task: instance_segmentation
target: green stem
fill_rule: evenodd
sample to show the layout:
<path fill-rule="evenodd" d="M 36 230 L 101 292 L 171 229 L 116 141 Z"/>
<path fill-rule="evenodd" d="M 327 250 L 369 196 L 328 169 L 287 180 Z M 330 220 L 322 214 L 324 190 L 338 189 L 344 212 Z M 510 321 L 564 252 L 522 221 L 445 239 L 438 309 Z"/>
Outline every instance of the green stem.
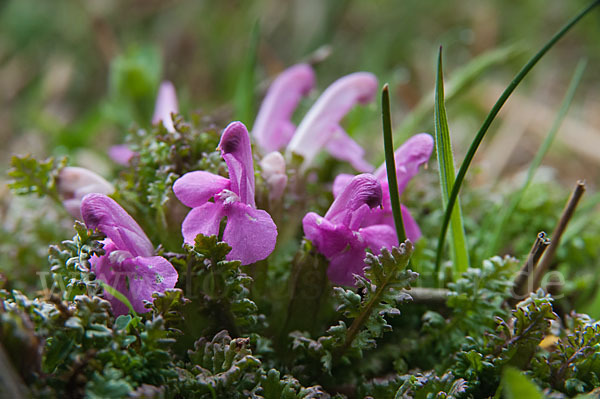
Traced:
<path fill-rule="evenodd" d="M 507 224 L 513 214 L 517 208 L 526 191 L 532 182 L 535 173 L 549 149 L 565 117 L 574 97 L 577 88 L 580 82 L 587 63 L 587 60 L 581 60 L 578 64 L 569 85 L 563 101 L 549 132 L 529 166 L 525 182 L 517 193 L 512 197 L 508 207 L 505 207 L 503 212 L 499 213 L 499 221 L 496 222 L 496 226 L 493 237 L 486 252 L 487 256 L 496 255 L 500 248 L 500 242 Z"/>
<path fill-rule="evenodd" d="M 336 353 L 338 358 L 340 358 L 352 344 L 352 343 L 371 314 L 375 305 L 379 303 L 382 295 L 387 289 L 390 282 L 394 277 L 396 273 L 390 273 L 383 284 L 377 287 L 377 289 L 374 295 L 364 308 L 357 318 L 356 318 L 348 329 L 344 343 Z"/>
<path fill-rule="evenodd" d="M 544 55 L 551 48 L 581 19 L 597 5 L 600 4 L 600 0 L 596 0 L 588 6 L 572 19 L 555 34 L 527 63 L 516 75 L 494 105 L 477 133 L 468 150 L 464 160 L 459 170 L 447 204 L 439 237 L 436 256 L 436 276 L 440 269 L 442 251 L 451 215 L 463 181 L 470 165 L 480 144 L 493 121 L 508 98 L 523 79 Z"/>
<path fill-rule="evenodd" d="M 393 217 L 399 243 L 406 241 L 406 235 L 403 223 L 399 195 L 396 173 L 396 169 L 392 134 L 389 88 L 387 83 L 383 86 L 382 95 L 382 111 L 383 133 L 385 153 L 385 158 L 387 174 Z"/>

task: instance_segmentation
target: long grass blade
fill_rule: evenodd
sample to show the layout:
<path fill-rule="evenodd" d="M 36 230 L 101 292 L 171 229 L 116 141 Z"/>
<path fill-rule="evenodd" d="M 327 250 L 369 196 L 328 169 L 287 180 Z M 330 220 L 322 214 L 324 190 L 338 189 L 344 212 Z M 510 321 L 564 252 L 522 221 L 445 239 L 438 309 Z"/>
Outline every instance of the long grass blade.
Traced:
<path fill-rule="evenodd" d="M 439 270 L 441 259 L 441 252 L 443 248 L 446 234 L 450 221 L 453 207 L 457 199 L 463 180 L 479 146 L 493 121 L 506 101 L 515 89 L 529 72 L 546 53 L 551 48 L 580 20 L 596 6 L 600 4 L 600 0 L 596 0 L 584 9 L 566 24 L 537 52 L 517 74 L 510 83 L 490 111 L 476 135 L 471 144 L 460 167 L 450 194 L 446 208 L 438 242 L 436 258 L 436 271 Z"/>
<path fill-rule="evenodd" d="M 406 240 L 406 235 L 403 223 L 399 195 L 396 172 L 395 159 L 392 132 L 392 127 L 390 104 L 389 89 L 388 84 L 385 84 L 382 91 L 382 117 L 385 157 L 387 176 L 393 216 L 398 239 L 400 244 Z"/>
<path fill-rule="evenodd" d="M 449 131 L 444 102 L 444 92 L 442 58 L 442 49 L 440 48 L 438 59 L 437 79 L 436 81 L 434 114 L 435 118 L 435 137 L 437 157 L 439 168 L 442 198 L 444 204 L 448 203 L 448 198 L 455 181 L 454 159 L 452 151 Z M 460 204 L 457 200 L 453 205 L 451 212 L 451 252 L 453 263 L 453 273 L 456 278 L 468 269 L 469 263 L 468 251 L 465 236 Z"/>
<path fill-rule="evenodd" d="M 518 45 L 512 45 L 488 51 L 478 56 L 471 60 L 465 65 L 456 70 L 450 78 L 445 83 L 445 102 L 449 102 L 463 93 L 479 80 L 480 77 L 493 66 L 511 61 L 524 53 L 523 47 Z M 403 138 L 411 135 L 417 132 L 423 121 L 429 118 L 434 109 L 435 101 L 435 87 L 432 92 L 425 95 L 396 128 L 396 136 Z"/>
<path fill-rule="evenodd" d="M 504 208 L 495 224 L 494 234 L 486 253 L 488 257 L 497 254 L 500 248 L 500 242 L 507 224 L 510 219 L 517 208 L 524 194 L 530 185 L 536 172 L 549 149 L 564 119 L 573 100 L 576 90 L 580 83 L 587 64 L 587 60 L 581 60 L 577 65 L 558 112 L 546 137 L 537 152 L 528 169 L 526 179 L 519 191 L 513 196 L 508 206 Z"/>
<path fill-rule="evenodd" d="M 255 102 L 254 92 L 256 85 L 256 69 L 258 49 L 260 41 L 260 26 L 257 20 L 252 30 L 247 54 L 236 88 L 234 99 L 234 108 L 236 119 L 241 121 L 248 126 L 252 126 L 255 114 Z"/>

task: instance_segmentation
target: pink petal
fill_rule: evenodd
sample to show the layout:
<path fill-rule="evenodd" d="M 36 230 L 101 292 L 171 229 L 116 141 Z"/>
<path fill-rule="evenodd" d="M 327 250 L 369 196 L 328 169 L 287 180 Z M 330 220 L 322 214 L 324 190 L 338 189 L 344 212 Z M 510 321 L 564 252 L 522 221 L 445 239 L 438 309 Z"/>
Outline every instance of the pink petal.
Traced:
<path fill-rule="evenodd" d="M 91 193 L 85 196 L 82 201 L 81 210 L 83 219 L 87 227 L 91 229 L 97 229 L 104 233 L 108 238 L 112 240 L 118 249 L 128 251 L 134 256 L 151 256 L 154 251 L 153 245 L 140 227 L 130 215 L 119 205 L 112 199 L 102 194 Z"/>
<path fill-rule="evenodd" d="M 407 237 L 410 241 L 415 242 L 420 238 L 422 234 L 418 225 L 408 209 L 403 205 L 401 205 L 402 215 L 405 232 Z"/>
<path fill-rule="evenodd" d="M 320 150 L 324 148 L 327 143 L 338 130 L 341 119 L 358 103 L 369 103 L 377 92 L 378 83 L 374 75 L 364 72 L 359 72 L 342 77 L 328 87 L 309 111 L 302 121 L 287 148 L 287 156 L 291 158 L 292 152 L 304 157 L 302 168 L 306 169 Z"/>
<path fill-rule="evenodd" d="M 255 201 L 254 196 L 255 192 L 254 171 L 253 161 L 250 140 L 248 132 L 243 123 L 239 122 L 231 122 L 225 129 L 222 135 L 219 145 L 223 157 L 227 163 L 231 184 L 231 191 L 238 195 L 243 203 L 248 204 L 255 208 Z"/>
<path fill-rule="evenodd" d="M 370 214 L 363 221 L 362 226 L 364 227 L 378 225 L 386 225 L 395 230 L 395 226 L 392 212 L 390 208 L 386 208 L 382 209 L 373 209 Z M 407 208 L 401 204 L 401 208 L 404 228 L 407 238 L 413 242 L 417 241 L 421 236 L 421 231 L 416 222 Z M 396 243 L 393 245 L 397 245 L 397 241 Z"/>
<path fill-rule="evenodd" d="M 347 225 L 350 221 L 351 214 L 366 203 L 371 208 L 381 205 L 382 195 L 381 187 L 377 179 L 372 174 L 362 174 L 354 177 L 341 193 L 334 201 L 324 217 L 329 220 L 334 224 L 343 223 Z"/>
<path fill-rule="evenodd" d="M 315 76 L 311 67 L 306 64 L 300 64 L 291 67 L 282 72 L 272 83 L 263 101 L 255 121 L 252 131 L 258 145 L 265 153 L 279 150 L 289 142 L 294 134 L 295 128 L 290 119 L 302 97 L 306 96 L 315 85 Z"/>
<path fill-rule="evenodd" d="M 63 200 L 63 204 L 69 213 L 76 218 L 81 218 L 81 214 L 80 210 L 81 202 L 84 196 L 90 193 L 111 194 L 115 191 L 114 186 L 99 175 L 87 169 L 79 167 L 64 167 L 59 174 L 57 182 L 57 188 L 60 195 Z"/>
<path fill-rule="evenodd" d="M 269 200 L 274 201 L 281 198 L 287 184 L 286 165 L 282 154 L 276 151 L 267 154 L 260 162 L 261 172 L 263 178 L 266 182 L 269 190 Z"/>
<path fill-rule="evenodd" d="M 152 301 L 152 294 L 174 288 L 178 278 L 177 272 L 171 264 L 164 257 L 154 256 L 152 257 L 139 257 L 127 258 L 119 262 L 110 263 L 108 259 L 102 267 L 97 266 L 95 271 L 97 279 L 101 280 L 125 296 L 130 302 L 136 312 L 143 313 L 149 311 L 144 306 L 144 301 Z M 125 304 L 105 291 L 105 297 L 112 304 L 114 316 L 126 314 L 130 311 Z M 110 254 L 108 253 L 102 258 L 108 258 Z"/>
<path fill-rule="evenodd" d="M 330 280 L 333 284 L 350 286 L 355 284 L 354 274 L 364 276 L 364 271 L 365 265 L 364 260 L 366 256 L 365 253 L 365 246 L 351 247 L 330 258 L 330 264 L 327 273 Z"/>
<path fill-rule="evenodd" d="M 152 294 L 155 292 L 164 292 L 165 290 L 174 288 L 178 278 L 178 274 L 172 264 L 162 257 L 157 256 L 151 257 L 141 257 L 129 258 L 122 262 L 122 269 L 128 279 L 129 290 L 126 286 L 124 291 L 118 290 L 122 293 L 129 299 L 135 311 L 141 313 L 149 311 L 144 306 L 144 301 L 148 301 L 152 302 Z"/>
<path fill-rule="evenodd" d="M 256 209 L 246 204 L 238 202 L 226 207 L 227 224 L 224 231 L 223 240 L 231 246 L 232 250 L 227 256 L 227 260 L 240 260 L 243 265 L 252 264 L 269 256 L 275 247 L 277 235 L 277 228 L 271 217 L 266 211 Z"/>
<path fill-rule="evenodd" d="M 434 142 L 432 136 L 426 133 L 422 133 L 414 136 L 404 142 L 404 144 L 395 151 L 395 157 L 396 169 L 399 193 L 401 194 L 409 181 L 417 174 L 420 166 L 426 163 L 429 159 L 433 150 Z M 377 178 L 387 180 L 386 166 L 384 162 L 374 173 Z"/>
<path fill-rule="evenodd" d="M 350 182 L 354 176 L 355 175 L 345 174 L 338 174 L 334 180 L 332 189 L 334 198 L 337 198 L 341 193 L 344 189 Z"/>
<path fill-rule="evenodd" d="M 124 166 L 128 166 L 132 158 L 138 154 L 131 150 L 128 145 L 123 144 L 121 145 L 115 145 L 110 147 L 108 153 L 109 157 L 115 162 L 120 165 Z"/>
<path fill-rule="evenodd" d="M 356 238 L 350 229 L 342 224 L 334 224 L 313 212 L 309 212 L 302 220 L 304 234 L 313 244 L 317 250 L 325 256 L 329 258 L 341 252 L 352 242 L 356 240 Z"/>
<path fill-rule="evenodd" d="M 155 124 L 162 122 L 167 131 L 171 132 L 175 132 L 171 113 L 178 113 L 178 104 L 175 89 L 172 83 L 168 81 L 163 81 L 160 86 L 157 97 L 152 123 Z"/>
<path fill-rule="evenodd" d="M 207 202 L 203 205 L 195 208 L 190 211 L 182 223 L 182 233 L 185 243 L 193 245 L 195 238 L 199 233 L 207 236 L 219 234 L 220 221 L 224 215 L 222 203 L 218 202 Z"/>
<path fill-rule="evenodd" d="M 335 158 L 340 160 L 349 162 L 355 169 L 361 172 L 372 172 L 374 168 L 371 164 L 364 160 L 365 150 L 351 138 L 346 132 L 339 128 L 327 143 L 326 146 L 328 152 Z"/>
<path fill-rule="evenodd" d="M 173 190 L 177 198 L 184 204 L 189 207 L 198 207 L 204 205 L 211 197 L 225 189 L 230 189 L 230 180 L 226 178 L 204 171 L 194 171 L 185 174 L 174 182 Z"/>
<path fill-rule="evenodd" d="M 392 246 L 398 246 L 398 241 L 396 231 L 392 226 L 386 225 L 375 225 L 366 227 L 360 229 L 359 232 L 368 247 L 371 249 L 373 253 L 378 254 L 381 252 L 381 248 L 391 249 Z"/>

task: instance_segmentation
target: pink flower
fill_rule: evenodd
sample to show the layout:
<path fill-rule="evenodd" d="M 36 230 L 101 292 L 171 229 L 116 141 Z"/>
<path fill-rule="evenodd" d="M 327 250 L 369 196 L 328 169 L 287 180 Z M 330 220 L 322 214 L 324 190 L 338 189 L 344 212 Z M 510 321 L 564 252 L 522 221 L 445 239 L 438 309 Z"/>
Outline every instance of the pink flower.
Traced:
<path fill-rule="evenodd" d="M 174 86 L 170 81 L 163 81 L 160 85 L 156 101 L 154 113 L 152 120 L 153 125 L 162 122 L 167 131 L 171 132 L 175 132 L 172 116 L 173 113 L 178 113 L 178 103 Z"/>
<path fill-rule="evenodd" d="M 346 134 L 339 125 L 340 121 L 357 103 L 365 104 L 372 100 L 377 90 L 377 81 L 373 74 L 363 72 L 355 73 L 339 79 L 328 87 L 309 111 L 296 129 L 291 120 L 294 111 L 300 101 L 315 86 L 315 77 L 312 68 L 306 64 L 301 64 L 289 68 L 278 76 L 269 89 L 257 116 L 252 133 L 261 149 L 266 153 L 279 150 L 288 144 L 286 152 L 289 158 L 293 152 L 304 157 L 303 169 L 310 164 L 319 151 L 325 148 L 337 159 L 350 162 L 358 171 L 370 171 L 374 168 L 364 160 L 364 150 Z"/>
<path fill-rule="evenodd" d="M 58 177 L 57 186 L 58 191 L 62 199 L 63 205 L 68 212 L 75 218 L 81 218 L 81 211 L 80 211 L 82 200 L 86 194 L 97 193 L 109 195 L 115 191 L 114 186 L 99 175 L 87 169 L 79 167 L 64 167 L 60 172 Z"/>
<path fill-rule="evenodd" d="M 81 205 L 81 212 L 86 226 L 91 229 L 97 229 L 107 236 L 104 242 L 105 255 L 99 257 L 93 256 L 90 260 L 92 271 L 96 274 L 96 278 L 106 283 L 128 298 L 135 311 L 141 313 L 149 311 L 144 306 L 144 301 L 152 301 L 152 293 L 157 292 L 163 292 L 174 287 L 178 278 L 177 270 L 164 258 L 159 256 L 154 256 L 154 247 L 148 238 L 140 227 L 127 212 L 112 199 L 102 194 L 88 194 L 83 199 Z M 128 313 L 128 307 L 110 294 L 104 293 L 113 307 L 113 313 L 117 316 Z"/>
<path fill-rule="evenodd" d="M 108 154 L 111 159 L 118 164 L 124 166 L 128 166 L 132 158 L 138 154 L 130 149 L 128 145 L 124 144 L 114 145 L 109 148 Z"/>
<path fill-rule="evenodd" d="M 326 214 L 322 217 L 313 212 L 307 214 L 303 220 L 303 227 L 305 235 L 330 262 L 328 270 L 328 277 L 333 283 L 343 285 L 352 285 L 354 281 L 353 274 L 364 276 L 364 267 L 365 249 L 370 248 L 375 254 L 379 254 L 382 247 L 390 248 L 398 243 L 395 228 L 385 224 L 375 224 L 365 227 L 361 227 L 364 219 L 370 219 L 374 208 L 382 204 L 382 191 L 381 186 L 377 178 L 370 174 L 362 174 L 352 178 L 334 201 Z"/>
<path fill-rule="evenodd" d="M 173 188 L 175 194 L 180 201 L 193 209 L 189 212 L 182 225 L 182 234 L 186 243 L 193 244 L 197 234 L 218 235 L 222 218 L 227 217 L 227 223 L 223 233 L 223 240 L 231 246 L 232 250 L 227 256 L 227 260 L 240 260 L 244 265 L 254 263 L 267 257 L 273 250 L 276 244 L 277 228 L 267 211 L 256 209 L 255 198 L 254 170 L 249 136 L 245 126 L 240 122 L 231 122 L 223 132 L 219 146 L 229 172 L 229 179 L 204 171 L 196 171 L 187 173 L 175 182 Z M 215 202 L 208 202 L 212 198 Z"/>
<path fill-rule="evenodd" d="M 309 64 L 298 64 L 287 69 L 276 78 L 271 85 L 262 103 L 253 126 L 252 134 L 260 148 L 266 153 L 279 150 L 287 145 L 294 134 L 296 127 L 290 120 L 301 99 L 309 93 L 315 85 L 315 75 Z"/>
<path fill-rule="evenodd" d="M 401 195 L 410 180 L 418 173 L 419 167 L 427 162 L 431 155 L 434 143 L 433 138 L 428 134 L 422 133 L 414 136 L 408 140 L 399 148 L 395 152 L 396 172 L 399 192 Z M 381 184 L 383 194 L 382 209 L 378 209 L 373 211 L 371 216 L 363 221 L 362 226 L 380 225 L 384 224 L 394 227 L 394 222 L 392 213 L 386 167 L 385 162 L 376 170 L 374 174 Z M 408 239 L 415 241 L 420 238 L 421 234 L 419 227 L 407 208 L 401 205 L 404 228 Z M 333 185 L 333 190 L 334 198 L 338 197 L 353 178 L 353 175 L 341 174 L 335 178 Z"/>
<path fill-rule="evenodd" d="M 170 132 L 175 132 L 175 128 L 173 123 L 172 114 L 178 113 L 178 103 L 175 89 L 172 83 L 168 81 L 163 81 L 160 86 L 158 91 L 152 123 L 155 124 L 162 123 L 166 130 Z M 113 146 L 110 148 L 108 154 L 111 159 L 118 164 L 124 166 L 128 166 L 132 158 L 138 154 L 124 144 Z"/>
<path fill-rule="evenodd" d="M 338 79 L 325 90 L 303 119 L 288 146 L 286 152 L 288 159 L 293 153 L 303 156 L 302 168 L 306 169 L 321 149 L 326 147 L 333 156 L 339 159 L 350 162 L 354 168 L 360 171 L 371 171 L 373 167 L 364 160 L 364 150 L 348 136 L 339 124 L 343 117 L 358 103 L 365 104 L 373 100 L 378 88 L 377 80 L 372 74 L 365 72 L 357 72 Z"/>

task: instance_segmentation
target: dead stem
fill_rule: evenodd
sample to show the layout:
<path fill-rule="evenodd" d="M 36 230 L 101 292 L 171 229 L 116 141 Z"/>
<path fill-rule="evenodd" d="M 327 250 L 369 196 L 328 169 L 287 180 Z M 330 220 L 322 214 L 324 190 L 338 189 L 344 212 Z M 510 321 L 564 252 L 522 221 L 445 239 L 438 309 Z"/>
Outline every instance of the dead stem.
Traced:
<path fill-rule="evenodd" d="M 539 261 L 546 249 L 550 245 L 551 241 L 543 231 L 536 236 L 536 239 L 525 262 L 522 266 L 518 274 L 515 278 L 513 284 L 513 291 L 514 295 L 509 302 L 512 303 L 519 300 L 529 293 L 532 287 L 528 285 L 530 278 L 533 274 Z"/>
<path fill-rule="evenodd" d="M 533 289 L 535 290 L 539 288 L 541 284 L 541 281 L 546 272 L 550 270 L 550 266 L 555 253 L 558 247 L 561 238 L 580 200 L 586 189 L 585 181 L 579 180 L 566 205 L 563 211 L 556 227 L 552 234 L 552 240 L 544 256 L 535 271 L 534 278 Z"/>

